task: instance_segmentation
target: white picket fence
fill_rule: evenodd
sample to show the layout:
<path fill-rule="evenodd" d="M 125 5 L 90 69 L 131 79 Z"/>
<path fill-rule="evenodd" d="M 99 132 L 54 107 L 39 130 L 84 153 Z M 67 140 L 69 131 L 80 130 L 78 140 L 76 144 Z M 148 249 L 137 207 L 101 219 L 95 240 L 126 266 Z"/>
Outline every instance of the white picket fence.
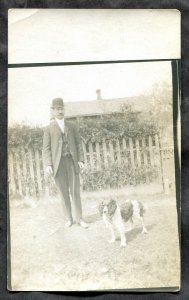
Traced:
<path fill-rule="evenodd" d="M 143 165 L 146 166 L 156 166 L 158 171 L 158 181 L 163 182 L 165 176 L 167 177 L 165 165 L 171 160 L 171 166 L 173 159 L 173 148 L 172 146 L 161 148 L 158 136 L 150 136 L 143 138 L 124 138 L 113 140 L 114 141 L 104 139 L 100 142 L 96 142 L 94 143 L 90 142 L 86 144 L 82 141 L 82 146 L 83 150 L 85 167 L 95 170 L 105 168 L 112 164 L 116 164 L 119 166 L 123 163 L 127 164 L 130 167 L 135 169 Z M 42 159 L 42 149 L 36 149 L 34 146 L 27 149 L 13 148 L 9 148 L 9 190 L 12 194 L 17 193 L 20 195 L 26 195 L 30 194 L 34 195 L 43 194 L 48 192 L 49 186 L 54 183 L 45 180 Z"/>

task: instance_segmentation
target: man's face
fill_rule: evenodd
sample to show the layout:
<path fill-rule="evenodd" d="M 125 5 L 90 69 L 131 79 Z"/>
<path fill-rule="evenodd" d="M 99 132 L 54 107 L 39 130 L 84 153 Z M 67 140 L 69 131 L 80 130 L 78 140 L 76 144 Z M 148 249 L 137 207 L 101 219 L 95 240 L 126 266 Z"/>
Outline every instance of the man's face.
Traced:
<path fill-rule="evenodd" d="M 59 119 L 63 119 L 64 117 L 64 111 L 65 113 L 64 108 L 63 106 L 58 106 L 53 109 L 54 115 L 55 118 Z"/>

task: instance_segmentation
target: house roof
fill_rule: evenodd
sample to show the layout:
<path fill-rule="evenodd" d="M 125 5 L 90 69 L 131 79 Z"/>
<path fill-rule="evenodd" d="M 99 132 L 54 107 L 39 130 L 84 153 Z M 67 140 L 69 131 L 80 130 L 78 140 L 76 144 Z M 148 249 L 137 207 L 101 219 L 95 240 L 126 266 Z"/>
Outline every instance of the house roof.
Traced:
<path fill-rule="evenodd" d="M 149 98 L 146 102 L 144 98 L 145 97 L 140 96 L 136 97 L 129 97 L 113 99 L 99 100 L 85 101 L 69 102 L 65 102 L 65 113 L 66 117 L 71 118 L 69 117 L 90 116 L 101 115 L 105 114 L 109 114 L 122 111 L 124 106 L 130 104 L 134 108 L 140 111 L 140 110 L 144 110 L 147 105 L 146 106 L 147 101 L 149 104 Z"/>

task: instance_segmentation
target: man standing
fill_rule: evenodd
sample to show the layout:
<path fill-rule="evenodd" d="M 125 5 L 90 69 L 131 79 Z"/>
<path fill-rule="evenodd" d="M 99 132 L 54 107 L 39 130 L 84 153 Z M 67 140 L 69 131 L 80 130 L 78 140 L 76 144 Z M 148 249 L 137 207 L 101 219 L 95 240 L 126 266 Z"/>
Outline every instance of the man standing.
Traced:
<path fill-rule="evenodd" d="M 51 106 L 53 113 L 55 119 L 47 127 L 44 132 L 43 145 L 43 158 L 46 172 L 50 175 L 53 175 L 62 200 L 65 218 L 66 219 L 65 226 L 68 227 L 72 226 L 73 222 L 71 203 L 70 198 L 70 193 L 72 200 L 72 204 L 75 210 L 75 219 L 76 223 L 86 229 L 88 226 L 82 219 L 82 211 L 80 195 L 80 185 L 79 174 L 80 168 L 83 168 L 83 157 L 81 145 L 78 133 L 76 129 L 72 124 L 65 121 L 64 118 L 64 101 L 60 98 L 54 98 Z"/>

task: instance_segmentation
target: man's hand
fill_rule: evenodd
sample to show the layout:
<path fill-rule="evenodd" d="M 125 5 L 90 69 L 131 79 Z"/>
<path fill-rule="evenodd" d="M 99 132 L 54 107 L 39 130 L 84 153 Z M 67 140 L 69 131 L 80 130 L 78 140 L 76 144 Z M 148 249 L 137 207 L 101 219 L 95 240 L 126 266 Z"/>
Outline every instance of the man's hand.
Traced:
<path fill-rule="evenodd" d="M 80 168 L 81 172 L 82 171 L 84 167 L 84 163 L 80 161 L 79 160 L 78 164 Z"/>
<path fill-rule="evenodd" d="M 47 166 L 46 168 L 46 172 L 48 175 L 52 175 L 53 174 L 53 170 L 51 166 Z"/>

